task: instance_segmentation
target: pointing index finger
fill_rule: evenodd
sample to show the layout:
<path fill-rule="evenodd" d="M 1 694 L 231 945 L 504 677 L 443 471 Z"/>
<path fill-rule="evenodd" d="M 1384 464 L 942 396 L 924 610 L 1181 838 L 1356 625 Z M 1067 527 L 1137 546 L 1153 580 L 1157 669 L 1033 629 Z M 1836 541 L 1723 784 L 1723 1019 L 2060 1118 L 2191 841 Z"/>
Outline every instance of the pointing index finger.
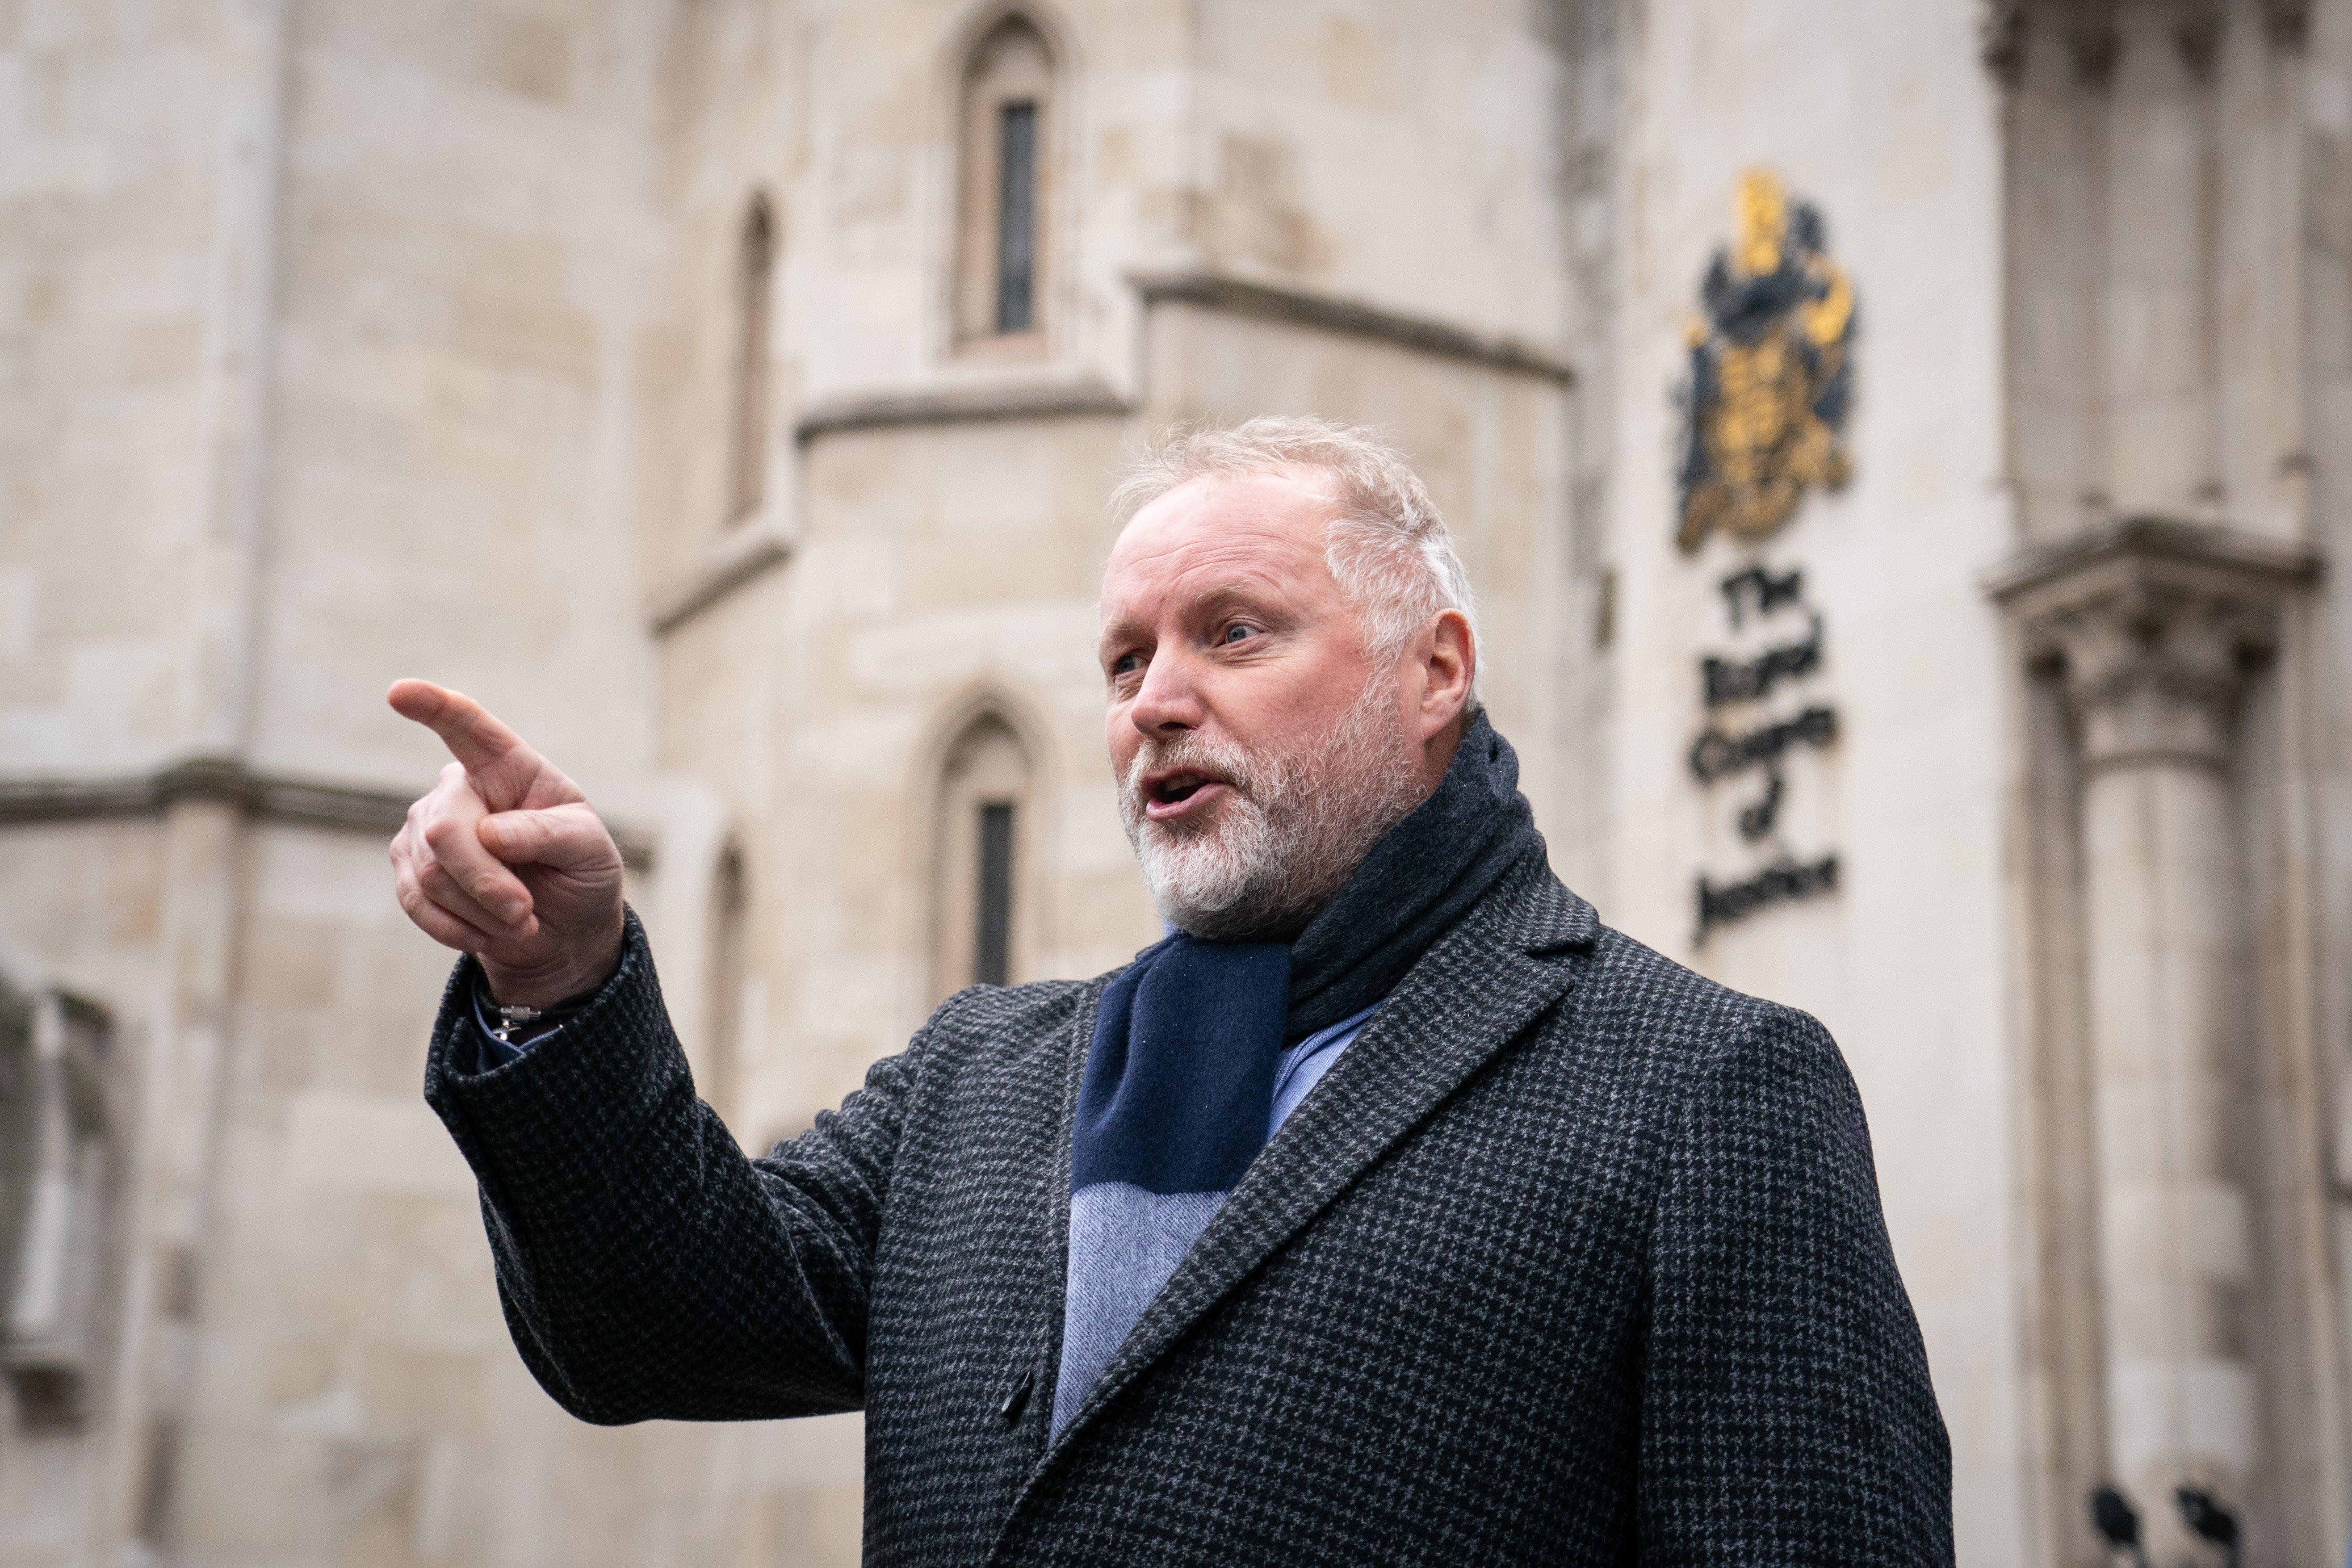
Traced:
<path fill-rule="evenodd" d="M 529 753 L 526 742 L 480 704 L 462 693 L 424 680 L 412 679 L 396 681 L 386 694 L 390 705 L 403 716 L 434 730 L 454 758 L 472 774 L 480 775 L 511 763 L 518 753 Z"/>

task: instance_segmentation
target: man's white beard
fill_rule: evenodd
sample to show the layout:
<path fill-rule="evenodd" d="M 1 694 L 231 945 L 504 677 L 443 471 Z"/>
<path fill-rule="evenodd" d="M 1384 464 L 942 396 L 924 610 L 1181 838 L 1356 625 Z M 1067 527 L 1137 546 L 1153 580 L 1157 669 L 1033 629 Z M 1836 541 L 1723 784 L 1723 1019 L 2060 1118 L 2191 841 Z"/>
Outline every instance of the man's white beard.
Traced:
<path fill-rule="evenodd" d="M 1394 675 L 1377 671 L 1357 700 L 1328 731 L 1281 753 L 1258 754 L 1188 731 L 1171 742 L 1146 741 L 1123 779 L 1119 800 L 1125 825 L 1160 914 L 1187 933 L 1210 940 L 1286 940 L 1295 936 L 1338 890 L 1376 842 L 1425 797 L 1419 778 L 1420 757 L 1406 740 Z M 1160 823 L 1146 816 L 1142 781 L 1147 774 L 1181 767 L 1200 767 L 1226 780 L 1231 787 L 1202 819 Z"/>

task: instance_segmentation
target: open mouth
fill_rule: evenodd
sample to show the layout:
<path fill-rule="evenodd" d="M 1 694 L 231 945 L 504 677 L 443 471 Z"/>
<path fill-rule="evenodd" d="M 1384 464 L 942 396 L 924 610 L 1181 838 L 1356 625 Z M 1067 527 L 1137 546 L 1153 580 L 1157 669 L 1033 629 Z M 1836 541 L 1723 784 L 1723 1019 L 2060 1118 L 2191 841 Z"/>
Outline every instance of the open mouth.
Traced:
<path fill-rule="evenodd" d="M 1155 821 L 1171 820 L 1205 809 L 1220 792 L 1232 787 L 1224 781 L 1206 773 L 1189 770 L 1179 770 L 1147 780 L 1144 790 L 1146 816 Z"/>

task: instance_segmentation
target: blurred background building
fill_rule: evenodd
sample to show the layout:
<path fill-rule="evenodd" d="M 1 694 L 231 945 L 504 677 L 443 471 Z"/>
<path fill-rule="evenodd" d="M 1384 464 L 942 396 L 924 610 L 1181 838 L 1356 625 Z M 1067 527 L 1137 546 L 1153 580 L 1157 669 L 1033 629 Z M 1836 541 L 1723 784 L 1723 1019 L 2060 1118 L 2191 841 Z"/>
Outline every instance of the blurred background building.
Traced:
<path fill-rule="evenodd" d="M 2328 575 L 2352 544 L 2352 0 L 12 0 L 0 5 L 0 1563 L 605 1565 L 846 1563 L 858 1549 L 857 1421 L 591 1430 L 536 1390 L 506 1340 L 467 1173 L 417 1095 L 425 1032 L 449 964 L 394 909 L 383 844 L 440 758 L 381 701 L 392 678 L 424 674 L 480 696 L 578 778 L 617 826 L 698 1083 L 748 1144 L 793 1133 L 962 984 L 1100 972 L 1156 934 L 1103 768 L 1091 608 L 1119 456 L 1166 420 L 1307 411 L 1385 425 L 1415 457 L 1483 595 L 1488 688 L 1562 875 L 1618 926 L 1728 983 L 1812 1010 L 1838 1035 L 1869 1105 L 1887 1215 L 1952 1431 L 1962 1563 L 2104 1563 L 2086 1499 L 2111 1479 L 2137 1505 L 2161 1565 L 2223 1559 L 2182 1526 L 2172 1489 L 2201 1488 L 2242 1521 L 2249 1564 L 2337 1563 L 2351 1523 L 2344 1158 L 2336 1114 L 2352 1025 L 2352 598 Z"/>

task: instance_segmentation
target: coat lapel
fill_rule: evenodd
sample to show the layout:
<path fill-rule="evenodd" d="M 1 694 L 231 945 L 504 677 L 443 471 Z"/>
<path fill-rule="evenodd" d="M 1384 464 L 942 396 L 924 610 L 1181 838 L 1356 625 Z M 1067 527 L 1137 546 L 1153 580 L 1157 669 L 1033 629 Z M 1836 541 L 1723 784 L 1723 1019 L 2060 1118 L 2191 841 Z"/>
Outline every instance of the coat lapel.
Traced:
<path fill-rule="evenodd" d="M 1542 955 L 1589 943 L 1600 929 L 1592 909 L 1564 888 L 1538 857 L 1526 873 L 1514 873 L 1413 967 L 1366 1028 L 1260 1154 L 1152 1304 L 1045 1458 L 1047 1463 L 1211 1309 L 1439 1106 L 1461 1083 L 1552 1005 L 1570 984 L 1571 965 Z"/>
<path fill-rule="evenodd" d="M 1094 981 L 1083 995 L 1067 1036 L 1053 1157 L 1045 1173 L 1044 1262 L 1051 1286 L 1039 1304 L 1045 1310 L 1039 1325 L 1037 1362 L 1033 1373 L 1034 1396 L 1047 1412 L 1055 1394 L 1052 1376 L 1059 1362 L 1066 1296 L 1074 1129 L 1076 1104 L 1103 992 L 1120 971 L 1115 971 Z"/>

